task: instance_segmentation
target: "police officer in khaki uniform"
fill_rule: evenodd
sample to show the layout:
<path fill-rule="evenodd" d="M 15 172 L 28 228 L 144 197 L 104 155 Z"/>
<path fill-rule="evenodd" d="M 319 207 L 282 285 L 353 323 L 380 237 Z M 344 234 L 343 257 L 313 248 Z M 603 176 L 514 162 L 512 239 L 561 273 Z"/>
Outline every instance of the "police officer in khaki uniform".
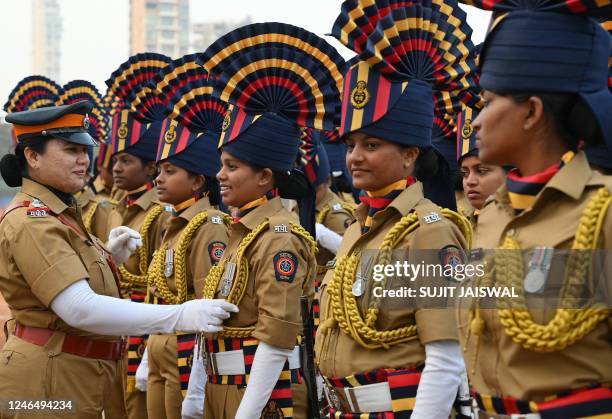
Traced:
<path fill-rule="evenodd" d="M 350 48 L 360 52 L 360 60 L 349 69 L 344 78 L 341 133 L 347 146 L 346 162 L 356 188 L 363 189 L 360 206 L 356 210 L 356 221 L 345 233 L 332 270 L 327 272 L 320 291 L 321 323 L 317 333 L 315 351 L 317 364 L 325 380 L 331 418 L 396 417 L 447 418 L 457 394 L 464 370 L 453 311 L 445 307 L 446 299 L 438 304 L 414 298 L 398 299 L 380 294 L 384 290 L 398 291 L 412 283 L 396 274 L 376 278 L 376 265 L 393 265 L 395 261 L 444 266 L 463 263 L 463 249 L 468 248 L 471 231 L 468 222 L 453 211 L 441 208 L 428 199 L 428 194 L 443 207 L 454 207 L 454 198 L 447 161 L 431 146 L 434 104 L 438 97 L 450 95 L 457 100 L 470 85 L 466 77 L 459 86 L 444 75 L 458 70 L 453 66 L 470 67 L 472 63 L 462 54 L 436 70 L 429 60 L 449 52 L 436 49 L 434 44 L 409 42 L 424 36 L 443 39 L 470 30 L 464 24 L 457 27 L 447 26 L 446 19 L 464 21 L 466 15 L 458 8 L 448 7 L 448 15 L 439 15 L 424 5 L 408 5 L 391 12 L 369 5 L 367 12 L 370 29 L 356 25 L 366 14 L 360 3 L 344 2 L 342 13 L 334 25 L 333 34 Z M 415 280 L 425 286 L 450 280 L 432 270 Z M 423 20 L 407 18 L 422 14 L 431 18 L 431 26 L 422 27 Z M 469 51 L 473 46 L 467 41 L 456 50 Z M 404 51 L 401 40 L 410 44 L 414 49 Z M 439 32 L 425 35 L 433 26 Z M 383 31 L 389 38 L 375 38 Z"/>
<path fill-rule="evenodd" d="M 293 170 L 298 154 L 301 126 L 310 124 L 319 129 L 333 127 L 334 115 L 325 111 L 339 105 L 339 91 L 344 61 L 326 41 L 300 28 L 278 23 L 261 23 L 239 28 L 213 43 L 200 59 L 203 66 L 214 75 L 220 75 L 220 98 L 234 104 L 224 122 L 221 144 L 221 170 L 218 174 L 222 199 L 226 205 L 237 208 L 224 258 L 205 281 L 204 296 L 225 296 L 240 307 L 240 314 L 229 319 L 222 334 L 206 336 L 204 343 L 208 372 L 205 401 L 205 417 L 224 418 L 279 417 L 309 417 L 298 343 L 302 327 L 299 296 L 312 294 L 316 270 L 314 232 L 314 191 L 301 174 Z M 301 226 L 282 205 L 276 190 L 285 198 L 297 199 Z M 261 66 L 244 78 L 252 62 L 261 62 Z M 266 39 L 253 47 L 251 39 Z M 301 96 L 314 98 L 306 102 L 297 100 Z"/>
<path fill-rule="evenodd" d="M 135 103 L 137 95 L 153 78 L 156 71 L 161 70 L 171 59 L 160 54 L 144 53 L 132 56 L 115 70 L 106 82 L 110 96 L 114 96 L 119 105 L 113 109 L 110 152 L 114 185 L 115 189 L 122 191 L 122 196 L 109 218 L 109 228 L 119 225 L 127 226 L 139 232 L 143 238 L 143 245 L 124 265 L 119 267 L 121 275 L 121 285 L 124 297 L 136 302 L 145 302 L 148 281 L 147 272 L 155 249 L 160 245 L 164 225 L 169 215 L 164 205 L 160 203 L 153 182 L 156 173 L 155 160 L 163 115 L 158 115 L 160 120 L 149 120 L 146 105 L 150 99 L 155 99 L 155 93 L 147 89 L 148 94 L 143 102 Z M 146 394 L 136 388 L 135 374 L 142 360 L 146 343 L 146 337 L 140 336 L 129 337 L 126 352 L 127 379 L 126 384 L 126 402 L 130 419 L 147 419 Z"/>
<path fill-rule="evenodd" d="M 18 141 L 15 154 L 5 155 L 0 162 L 1 174 L 8 185 L 22 188 L 4 213 L 0 225 L 0 290 L 9 305 L 15 324 L 14 331 L 1 351 L 0 374 L 1 418 L 31 418 L 33 409 L 50 418 L 123 418 L 126 414 L 121 390 L 123 343 L 117 336 L 161 332 L 219 331 L 221 322 L 235 307 L 222 301 L 195 301 L 163 307 L 141 305 L 120 299 L 113 264 L 127 259 L 140 243 L 139 234 L 124 227 L 112 230 L 106 247 L 95 237 L 87 233 L 73 195 L 83 187 L 88 163 L 87 148 L 96 144 L 83 126 L 93 105 L 82 100 L 74 104 L 9 114 L 6 119 L 14 125 Z"/>
<path fill-rule="evenodd" d="M 479 216 L 474 248 L 483 248 L 488 273 L 475 284 L 512 287 L 518 296 L 490 302 L 462 300 L 458 316 L 461 339 L 470 380 L 482 418 L 527 417 L 531 418 L 608 417 L 612 414 L 612 369 L 608 361 L 612 352 L 609 257 L 599 266 L 596 249 L 610 249 L 612 229 L 610 179 L 591 170 L 583 152 L 578 150 L 579 141 L 612 144 L 612 99 L 607 84 L 607 61 L 610 54 L 610 36 L 592 19 L 571 13 L 591 12 L 592 3 L 580 2 L 581 7 L 566 8 L 566 2 L 559 2 L 553 10 L 512 10 L 511 2 L 500 2 L 495 11 L 512 11 L 497 23 L 486 38 L 480 61 L 480 81 L 486 106 L 472 123 L 479 141 L 479 158 L 486 164 L 514 166 L 505 183 L 485 205 Z M 598 305 L 593 290 L 605 290 L 603 305 Z M 610 5 L 601 4 L 601 15 L 610 15 Z M 558 65 L 550 65 L 550 57 L 563 58 Z M 585 275 L 592 268 L 593 282 Z M 487 249 L 501 249 L 488 256 Z M 547 305 L 538 304 L 544 297 L 549 301 Z M 582 68 L 574 73 L 568 68 Z"/>
<path fill-rule="evenodd" d="M 169 106 L 175 107 L 176 119 L 169 119 L 164 122 L 157 155 L 158 174 L 156 182 L 160 200 L 173 206 L 172 216 L 168 219 L 161 245 L 157 250 L 149 269 L 149 300 L 157 304 L 177 303 L 196 298 L 201 298 L 204 281 L 211 268 L 220 261 L 228 241 L 228 227 L 232 218 L 217 209 L 220 200 L 218 182 L 215 177 L 220 167 L 219 154 L 217 148 L 227 105 L 212 96 L 214 81 L 203 69 L 198 68 L 199 72 L 197 83 L 194 75 L 191 82 L 182 86 L 181 91 L 172 98 Z M 149 418 L 187 418 L 203 414 L 203 386 L 200 394 L 196 394 L 195 383 L 190 383 L 191 365 L 202 366 L 203 359 L 198 350 L 194 351 L 195 335 L 191 334 L 169 335 L 150 335 L 147 345 L 148 369 L 147 406 Z M 199 402 L 199 406 L 190 407 L 190 415 L 185 408 L 181 417 L 183 399 L 187 393 L 189 383 L 192 403 Z M 192 109 L 199 109 L 190 115 L 180 116 L 187 113 L 187 108 L 182 109 L 188 98 Z M 200 367 L 198 379 L 205 378 L 204 369 Z"/>

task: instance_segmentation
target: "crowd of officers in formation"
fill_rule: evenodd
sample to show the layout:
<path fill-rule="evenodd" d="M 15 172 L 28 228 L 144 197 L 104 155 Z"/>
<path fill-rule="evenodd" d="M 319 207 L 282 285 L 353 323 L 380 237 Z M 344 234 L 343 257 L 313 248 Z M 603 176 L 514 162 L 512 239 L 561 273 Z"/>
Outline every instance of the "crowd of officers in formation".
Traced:
<path fill-rule="evenodd" d="M 455 0 L 345 0 L 330 33 L 357 55 L 347 63 L 325 39 L 298 27 L 281 23 L 256 23 L 236 29 L 214 42 L 206 51 L 174 59 L 155 53 L 135 54 L 111 73 L 104 96 L 88 81 L 76 80 L 61 86 L 42 76 L 28 76 L 15 87 L 5 106 L 14 134 L 13 149 L 0 160 L 1 174 L 8 185 L 21 188 L 0 218 L 0 290 L 11 311 L 7 341 L 0 353 L 0 418 L 319 418 L 612 418 L 612 320 L 610 313 L 611 257 L 596 258 L 591 251 L 612 249 L 612 97 L 610 93 L 611 3 L 604 0 L 467 1 L 494 14 L 485 42 L 475 47 L 465 15 Z M 373 294 L 372 265 L 388 263 L 395 250 L 414 263 L 416 251 L 424 251 L 428 262 L 454 266 L 483 263 L 485 275 L 464 280 L 466 285 L 514 287 L 519 296 L 486 306 L 479 297 L 453 300 L 443 307 L 431 307 L 414 298 L 390 302 Z M 530 301 L 555 290 L 555 305 L 530 307 Z M 392 275 L 381 280 L 384 289 L 406 285 Z M 426 280 L 455 281 L 451 276 L 434 276 Z M 583 251 L 560 259 L 559 251 Z M 602 299 L 581 298 L 595 290 Z"/>

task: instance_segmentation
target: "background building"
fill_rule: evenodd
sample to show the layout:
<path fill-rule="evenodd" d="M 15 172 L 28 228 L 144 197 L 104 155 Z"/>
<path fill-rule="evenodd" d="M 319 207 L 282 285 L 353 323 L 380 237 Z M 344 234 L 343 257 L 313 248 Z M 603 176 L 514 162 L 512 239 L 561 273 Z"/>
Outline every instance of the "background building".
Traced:
<path fill-rule="evenodd" d="M 155 52 L 164 54 L 173 58 L 177 58 L 189 52 L 190 15 L 189 0 L 130 0 L 130 55 L 143 52 Z"/>
<path fill-rule="evenodd" d="M 251 16 L 247 16 L 240 21 L 226 21 L 208 22 L 192 23 L 192 51 L 197 52 L 204 51 L 206 48 L 220 37 L 233 30 L 239 27 L 252 23 Z"/>
<path fill-rule="evenodd" d="M 32 0 L 32 73 L 46 76 L 59 83 L 61 79 L 60 65 L 61 59 L 61 48 L 62 34 L 63 30 L 59 4 L 57 0 Z"/>

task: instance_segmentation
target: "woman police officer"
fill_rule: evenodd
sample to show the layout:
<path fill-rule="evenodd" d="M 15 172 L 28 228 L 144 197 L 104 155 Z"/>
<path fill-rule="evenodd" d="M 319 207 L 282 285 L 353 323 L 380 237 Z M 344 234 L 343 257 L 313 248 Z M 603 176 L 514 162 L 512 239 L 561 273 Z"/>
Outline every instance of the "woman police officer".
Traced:
<path fill-rule="evenodd" d="M 472 47 L 469 41 L 469 27 L 463 23 L 465 16 L 455 2 L 402 4 L 389 11 L 380 3 L 346 1 L 333 29 L 334 36 L 359 54 L 359 60 L 345 75 L 340 133 L 347 145 L 346 161 L 355 187 L 364 190 L 356 215 L 358 221 L 349 227 L 344 235 L 333 269 L 328 271 L 321 287 L 321 324 L 318 329 L 315 348 L 317 363 L 326 383 L 326 392 L 334 418 L 378 417 L 448 418 L 464 371 L 453 312 L 433 306 L 408 306 L 405 299 L 395 304 L 392 298 L 379 298 L 374 287 L 381 283 L 384 290 L 411 284 L 396 277 L 374 282 L 371 269 L 373 264 L 386 264 L 383 257 L 398 249 L 412 263 L 419 263 L 420 256 L 429 263 L 461 262 L 463 251 L 469 245 L 470 227 L 464 218 L 427 200 L 428 195 L 444 207 L 455 207 L 448 167 L 445 174 L 442 158 L 431 146 L 434 109 L 447 97 L 452 108 L 460 106 L 449 98 L 462 97 L 471 86 L 468 53 Z M 428 282 L 441 279 L 434 274 L 425 278 Z M 441 49 L 443 43 L 454 48 Z"/>
<path fill-rule="evenodd" d="M 10 114 L 5 118 L 14 125 L 18 141 L 15 153 L 3 156 L 0 165 L 1 173 L 8 185 L 22 188 L 5 212 L 0 225 L 0 290 L 8 303 L 15 321 L 15 330 L 2 350 L 0 366 L 0 391 L 3 401 L 1 417 L 28 417 L 31 413 L 26 406 L 6 403 L 25 399 L 41 401 L 40 408 L 49 409 L 53 407 L 43 401 L 62 400 L 71 404 L 55 405 L 58 410 L 45 411 L 46 417 L 101 418 L 104 410 L 106 417 L 121 418 L 126 417 L 121 392 L 121 361 L 123 346 L 118 336 L 134 334 L 209 331 L 219 331 L 221 322 L 236 307 L 223 301 L 196 300 L 180 305 L 157 306 L 137 304 L 120 299 L 112 259 L 119 263 L 126 259 L 139 243 L 138 235 L 122 226 L 112 233 L 107 247 L 112 253 L 112 257 L 97 238 L 86 233 L 79 207 L 75 205 L 73 194 L 83 187 L 88 162 L 87 148 L 96 144 L 86 132 L 87 114 L 93 108 L 89 102 L 83 101 L 68 105 Z"/>
<path fill-rule="evenodd" d="M 486 2 L 486 7 L 502 13 L 487 36 L 480 58 L 481 78 L 485 106 L 473 123 L 479 149 L 479 157 L 485 164 L 514 165 L 504 184 L 480 212 L 474 248 L 497 249 L 490 257 L 485 254 L 488 269 L 480 284 L 514 288 L 519 297 L 493 300 L 493 309 L 484 309 L 485 301 L 461 301 L 458 318 L 466 365 L 482 417 L 608 417 L 612 412 L 612 370 L 609 361 L 612 348 L 609 293 L 605 305 L 599 305 L 597 291 L 610 287 L 609 255 L 599 265 L 597 251 L 612 248 L 611 179 L 592 170 L 578 144 L 612 143 L 612 97 L 606 85 L 611 44 L 609 34 L 583 13 L 610 15 L 610 3 L 549 1 L 533 3 L 529 9 L 517 10 L 524 2 L 501 1 L 494 4 Z M 536 304 L 546 299 L 555 305 Z"/>

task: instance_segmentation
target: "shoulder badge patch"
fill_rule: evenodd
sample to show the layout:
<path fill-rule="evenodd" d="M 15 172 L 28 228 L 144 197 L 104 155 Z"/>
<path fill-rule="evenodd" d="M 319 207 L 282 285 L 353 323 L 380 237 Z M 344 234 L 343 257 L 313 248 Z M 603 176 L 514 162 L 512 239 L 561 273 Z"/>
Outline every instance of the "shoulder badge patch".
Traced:
<path fill-rule="evenodd" d="M 454 245 L 448 245 L 439 250 L 439 257 L 441 265 L 447 279 L 455 279 L 451 276 L 446 274 L 447 269 L 448 271 L 448 266 L 452 267 L 453 271 L 459 266 L 464 264 L 466 259 L 463 250 L 458 247 Z"/>
<path fill-rule="evenodd" d="M 211 217 L 211 222 L 214 224 L 223 224 L 223 221 L 221 217 L 219 216 L 215 216 Z"/>
<path fill-rule="evenodd" d="M 431 212 L 423 217 L 425 223 L 430 224 L 443 220 L 440 214 L 436 212 Z"/>
<path fill-rule="evenodd" d="M 274 231 L 277 233 L 288 233 L 289 231 L 289 229 L 287 225 L 284 224 L 274 225 Z"/>
<path fill-rule="evenodd" d="M 50 209 L 38 199 L 34 199 L 31 203 L 26 212 L 27 216 L 31 218 L 43 218 L 49 216 Z"/>
<path fill-rule="evenodd" d="M 223 256 L 226 245 L 225 243 L 218 241 L 214 241 L 210 243 L 208 247 L 208 251 L 210 258 L 212 264 L 215 265 L 220 261 Z"/>
<path fill-rule="evenodd" d="M 297 272 L 298 264 L 298 260 L 296 256 L 291 252 L 285 251 L 281 251 L 276 254 L 273 259 L 275 276 L 277 281 L 292 283 L 294 279 Z"/>
<path fill-rule="evenodd" d="M 335 211 L 341 211 L 343 208 L 341 204 L 340 203 L 336 203 L 332 206 L 332 210 Z"/>

